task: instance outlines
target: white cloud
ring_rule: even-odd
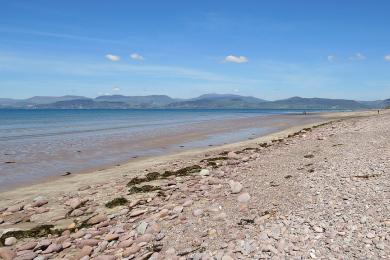
[[[387,54],[384,58],[385,60],[390,62],[390,53],[388,56]]]
[[[105,57],[109,60],[115,62],[120,60],[120,56],[115,55],[111,54],[107,54]]]
[[[229,55],[225,57],[224,62],[243,63],[245,63],[249,61],[247,57],[243,56],[242,56]]]
[[[118,87],[115,87],[115,85],[112,89],[112,91],[119,91],[122,90]]]
[[[329,62],[334,62],[336,60],[336,56],[334,55],[328,55],[327,58]]]
[[[348,59],[352,60],[357,61],[365,60],[366,58],[366,56],[361,53],[357,53],[355,54]]]
[[[130,55],[130,58],[134,60],[144,60],[144,57],[137,53],[134,53]]]

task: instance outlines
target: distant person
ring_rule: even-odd
[[[380,110],[377,110],[378,116],[380,114]]]

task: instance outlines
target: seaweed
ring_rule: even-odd
[[[141,193],[145,193],[154,191],[161,190],[161,188],[157,186],[149,185],[144,185],[142,186],[134,186],[129,189],[129,194]]]
[[[9,237],[15,237],[16,239],[31,238],[35,238],[42,237],[46,236],[50,234],[55,235],[60,234],[64,231],[61,229],[53,229],[55,225],[41,225],[28,230],[22,230],[10,231],[3,234],[0,239],[0,246],[4,246],[5,239]]]
[[[127,204],[129,201],[125,198],[121,197],[117,197],[119,198],[116,198],[106,203],[105,206],[108,208],[112,208],[123,205]]]
[[[221,160],[226,160],[230,159],[226,156],[222,156],[218,157],[215,157],[203,159],[202,158],[201,162],[213,162]]]

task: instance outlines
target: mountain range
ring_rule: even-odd
[[[129,109],[133,108],[138,109],[155,108],[178,109],[237,109],[241,108],[248,109],[346,109],[350,110],[365,109],[375,109],[384,108],[390,105],[390,99],[371,101],[360,101],[341,99],[311,98],[293,97],[285,99],[270,101],[249,96],[244,96],[229,94],[206,94],[195,98],[187,99],[177,99],[164,95],[135,96],[109,95],[99,96],[95,98],[91,98],[80,96],[72,96],[70,95],[57,97],[43,96],[37,96],[26,99],[18,99],[0,98],[0,108],[31,109]]]

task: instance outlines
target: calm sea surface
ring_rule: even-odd
[[[310,116],[302,117],[302,111],[298,110],[0,110],[0,191],[10,189],[18,185],[37,182],[46,178],[62,175],[67,172],[78,172],[116,164],[140,157],[159,155],[191,148],[208,146],[243,140],[290,126],[299,118],[310,121],[314,118]]]

